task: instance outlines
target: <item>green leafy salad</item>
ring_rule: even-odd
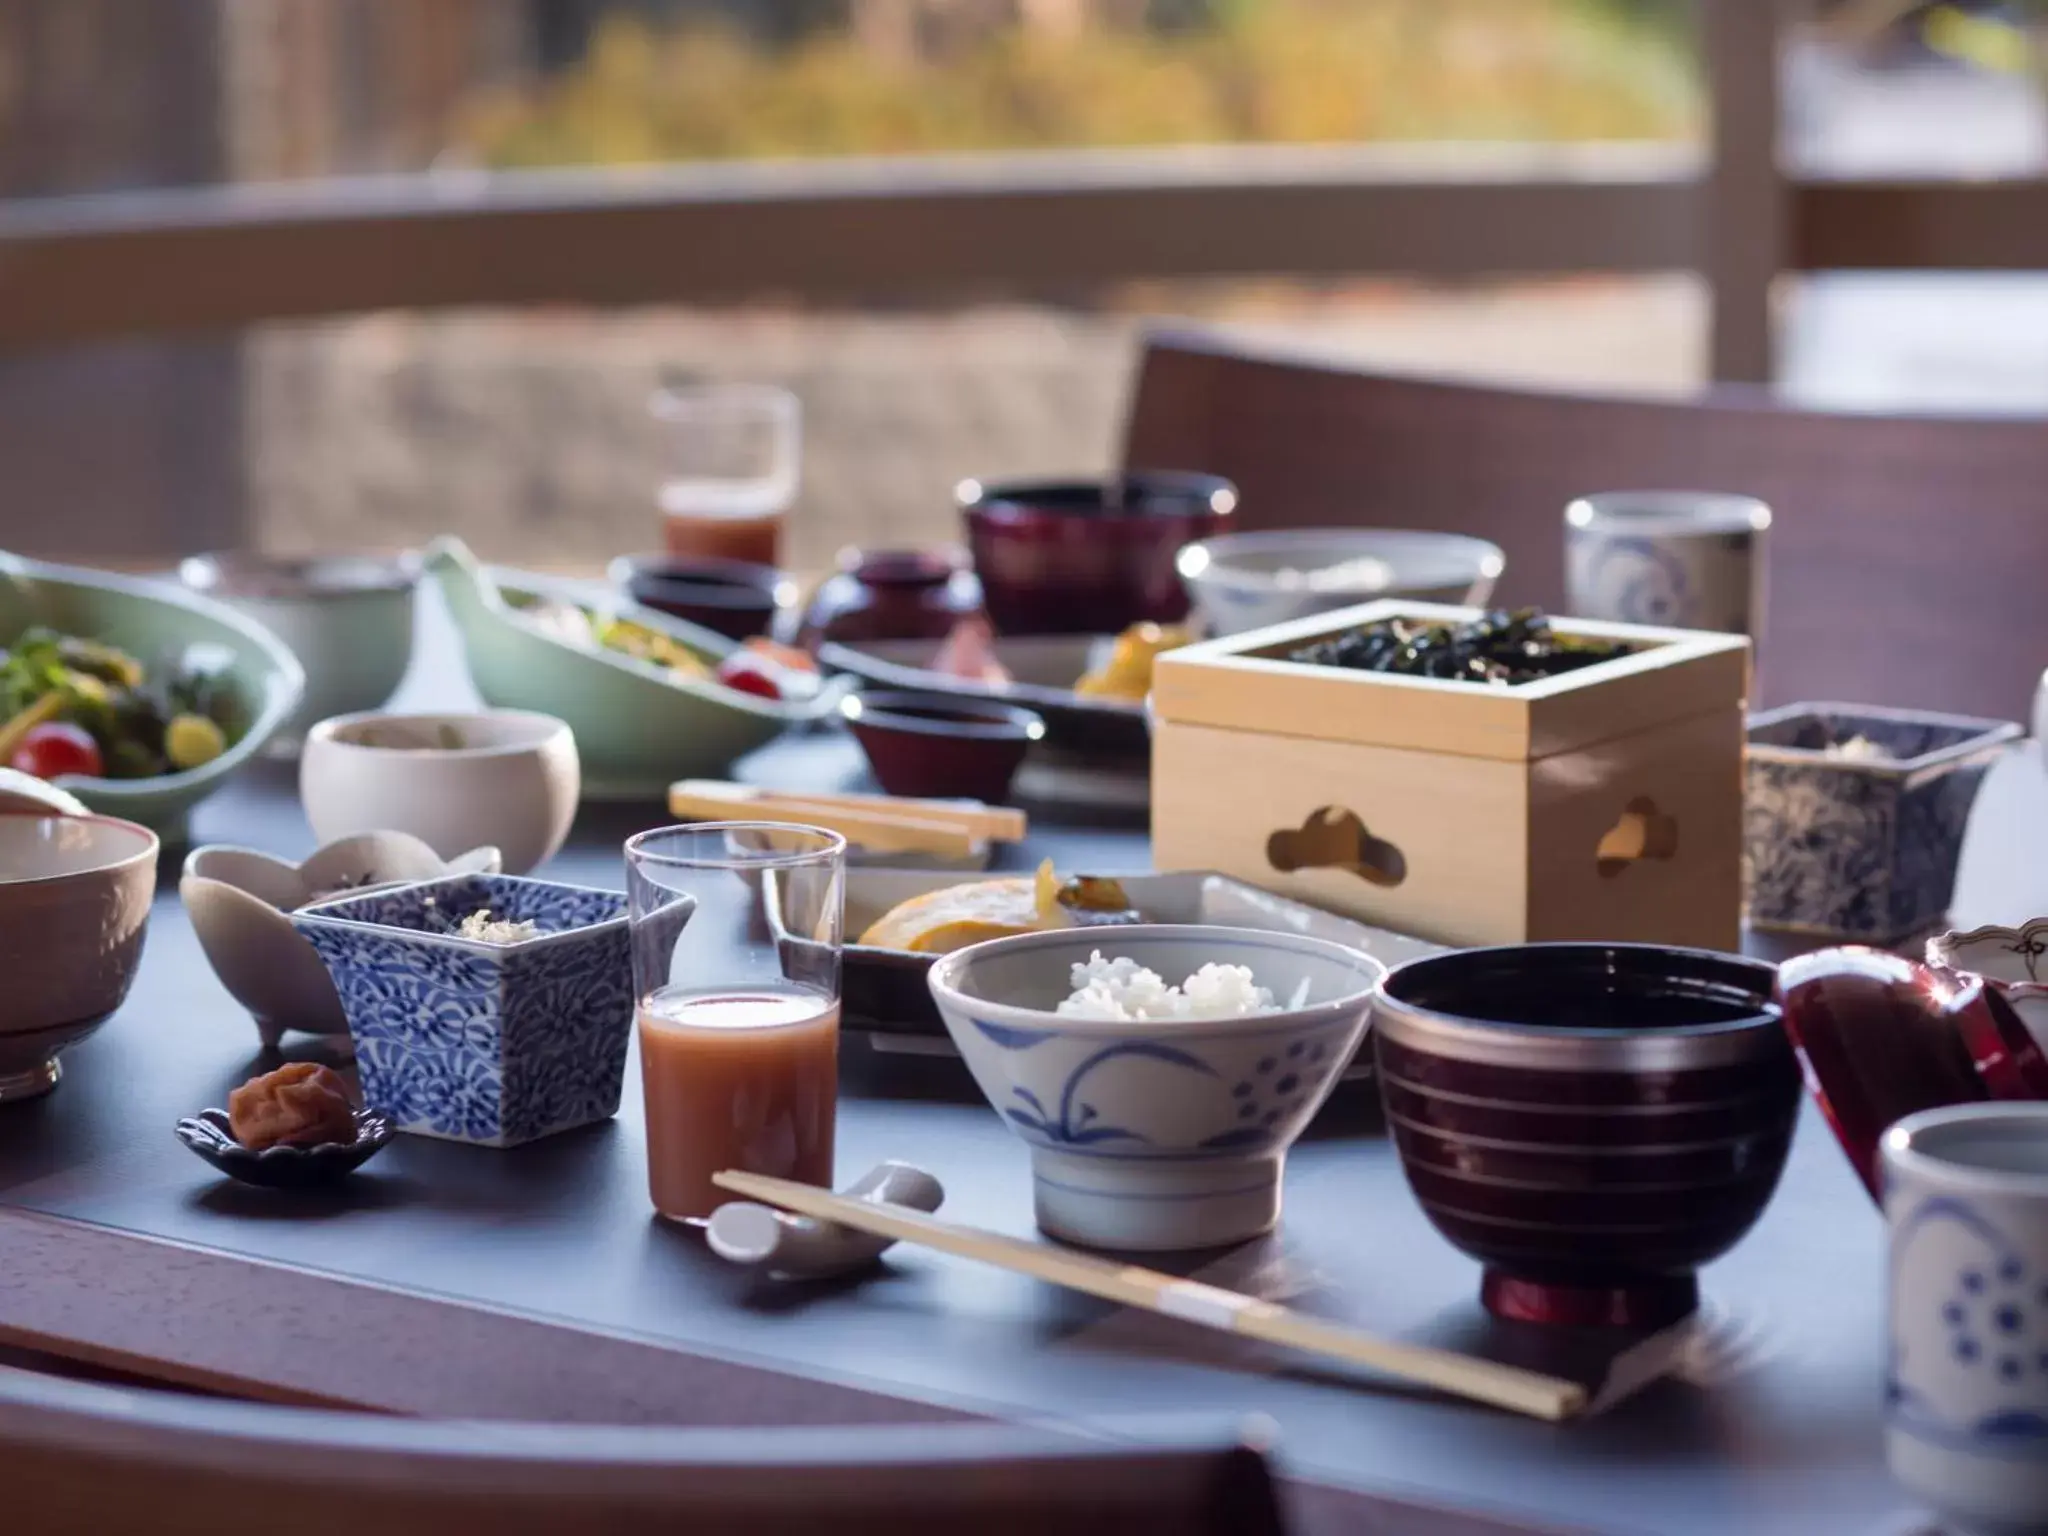
[[[224,654],[216,665],[201,649],[152,670],[126,652],[102,642],[38,627],[29,630],[0,652],[0,763],[48,779],[72,774],[115,779],[140,779],[189,770],[215,759],[249,728],[247,709],[226,671]]]

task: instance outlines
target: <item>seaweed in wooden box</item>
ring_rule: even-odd
[[[1645,941],[1734,950],[1740,935],[1744,714],[1750,647],[1739,637],[1571,620],[1551,621],[1556,635],[1623,642],[1629,652],[1561,675],[1508,685],[1362,671],[1286,659],[1307,645],[1398,618],[1456,624],[1481,618],[1478,611],[1393,599],[1199,644],[1160,657],[1153,682],[1152,830],[1157,867],[1214,869],[1377,924],[1458,945],[1558,940]]]

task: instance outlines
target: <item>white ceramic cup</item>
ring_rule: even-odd
[[[1892,1474],[1909,1492],[1939,1512],[1952,1536],[2009,1536],[2048,1529],[2048,1103],[1988,1103],[1931,1111],[1903,1120],[1888,1132],[1882,1146],[1885,1213],[1890,1232],[1887,1451]]]
[[[559,851],[572,823],[580,791],[580,765],[572,731],[563,721],[545,714],[500,710],[469,714],[356,714],[319,722],[308,734],[300,771],[301,802],[317,837],[324,843],[368,831],[401,831],[421,839],[445,860],[486,844],[501,849],[506,874],[525,875]]]
[[[1576,499],[1565,510],[1568,599],[1574,617],[1758,636],[1763,612],[1764,546],[1772,515],[1765,503],[1743,495],[1690,491],[1605,492]]]

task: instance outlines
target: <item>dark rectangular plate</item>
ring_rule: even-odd
[[[1352,945],[1392,966],[1439,951],[1435,944],[1362,924],[1261,890],[1216,872],[1184,872],[1118,876],[1136,907],[1147,920],[1304,933]],[[926,979],[934,956],[847,944],[842,961],[842,1028],[885,1036],[930,1039],[951,1048]],[[922,870],[855,868],[846,873],[846,934],[856,937],[900,902],[930,891],[972,882],[973,877]]]

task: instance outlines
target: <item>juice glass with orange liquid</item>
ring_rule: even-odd
[[[667,436],[667,469],[659,494],[667,553],[682,558],[718,558],[778,566],[783,522],[799,486],[802,411],[797,396],[777,386],[728,383],[678,384],[656,391],[648,408]]]
[[[632,953],[652,1204],[671,1220],[707,1216],[728,1197],[710,1182],[721,1169],[736,1169],[831,1186],[835,1129],[845,841],[833,832],[792,825],[730,821],[643,832],[626,843]]]

